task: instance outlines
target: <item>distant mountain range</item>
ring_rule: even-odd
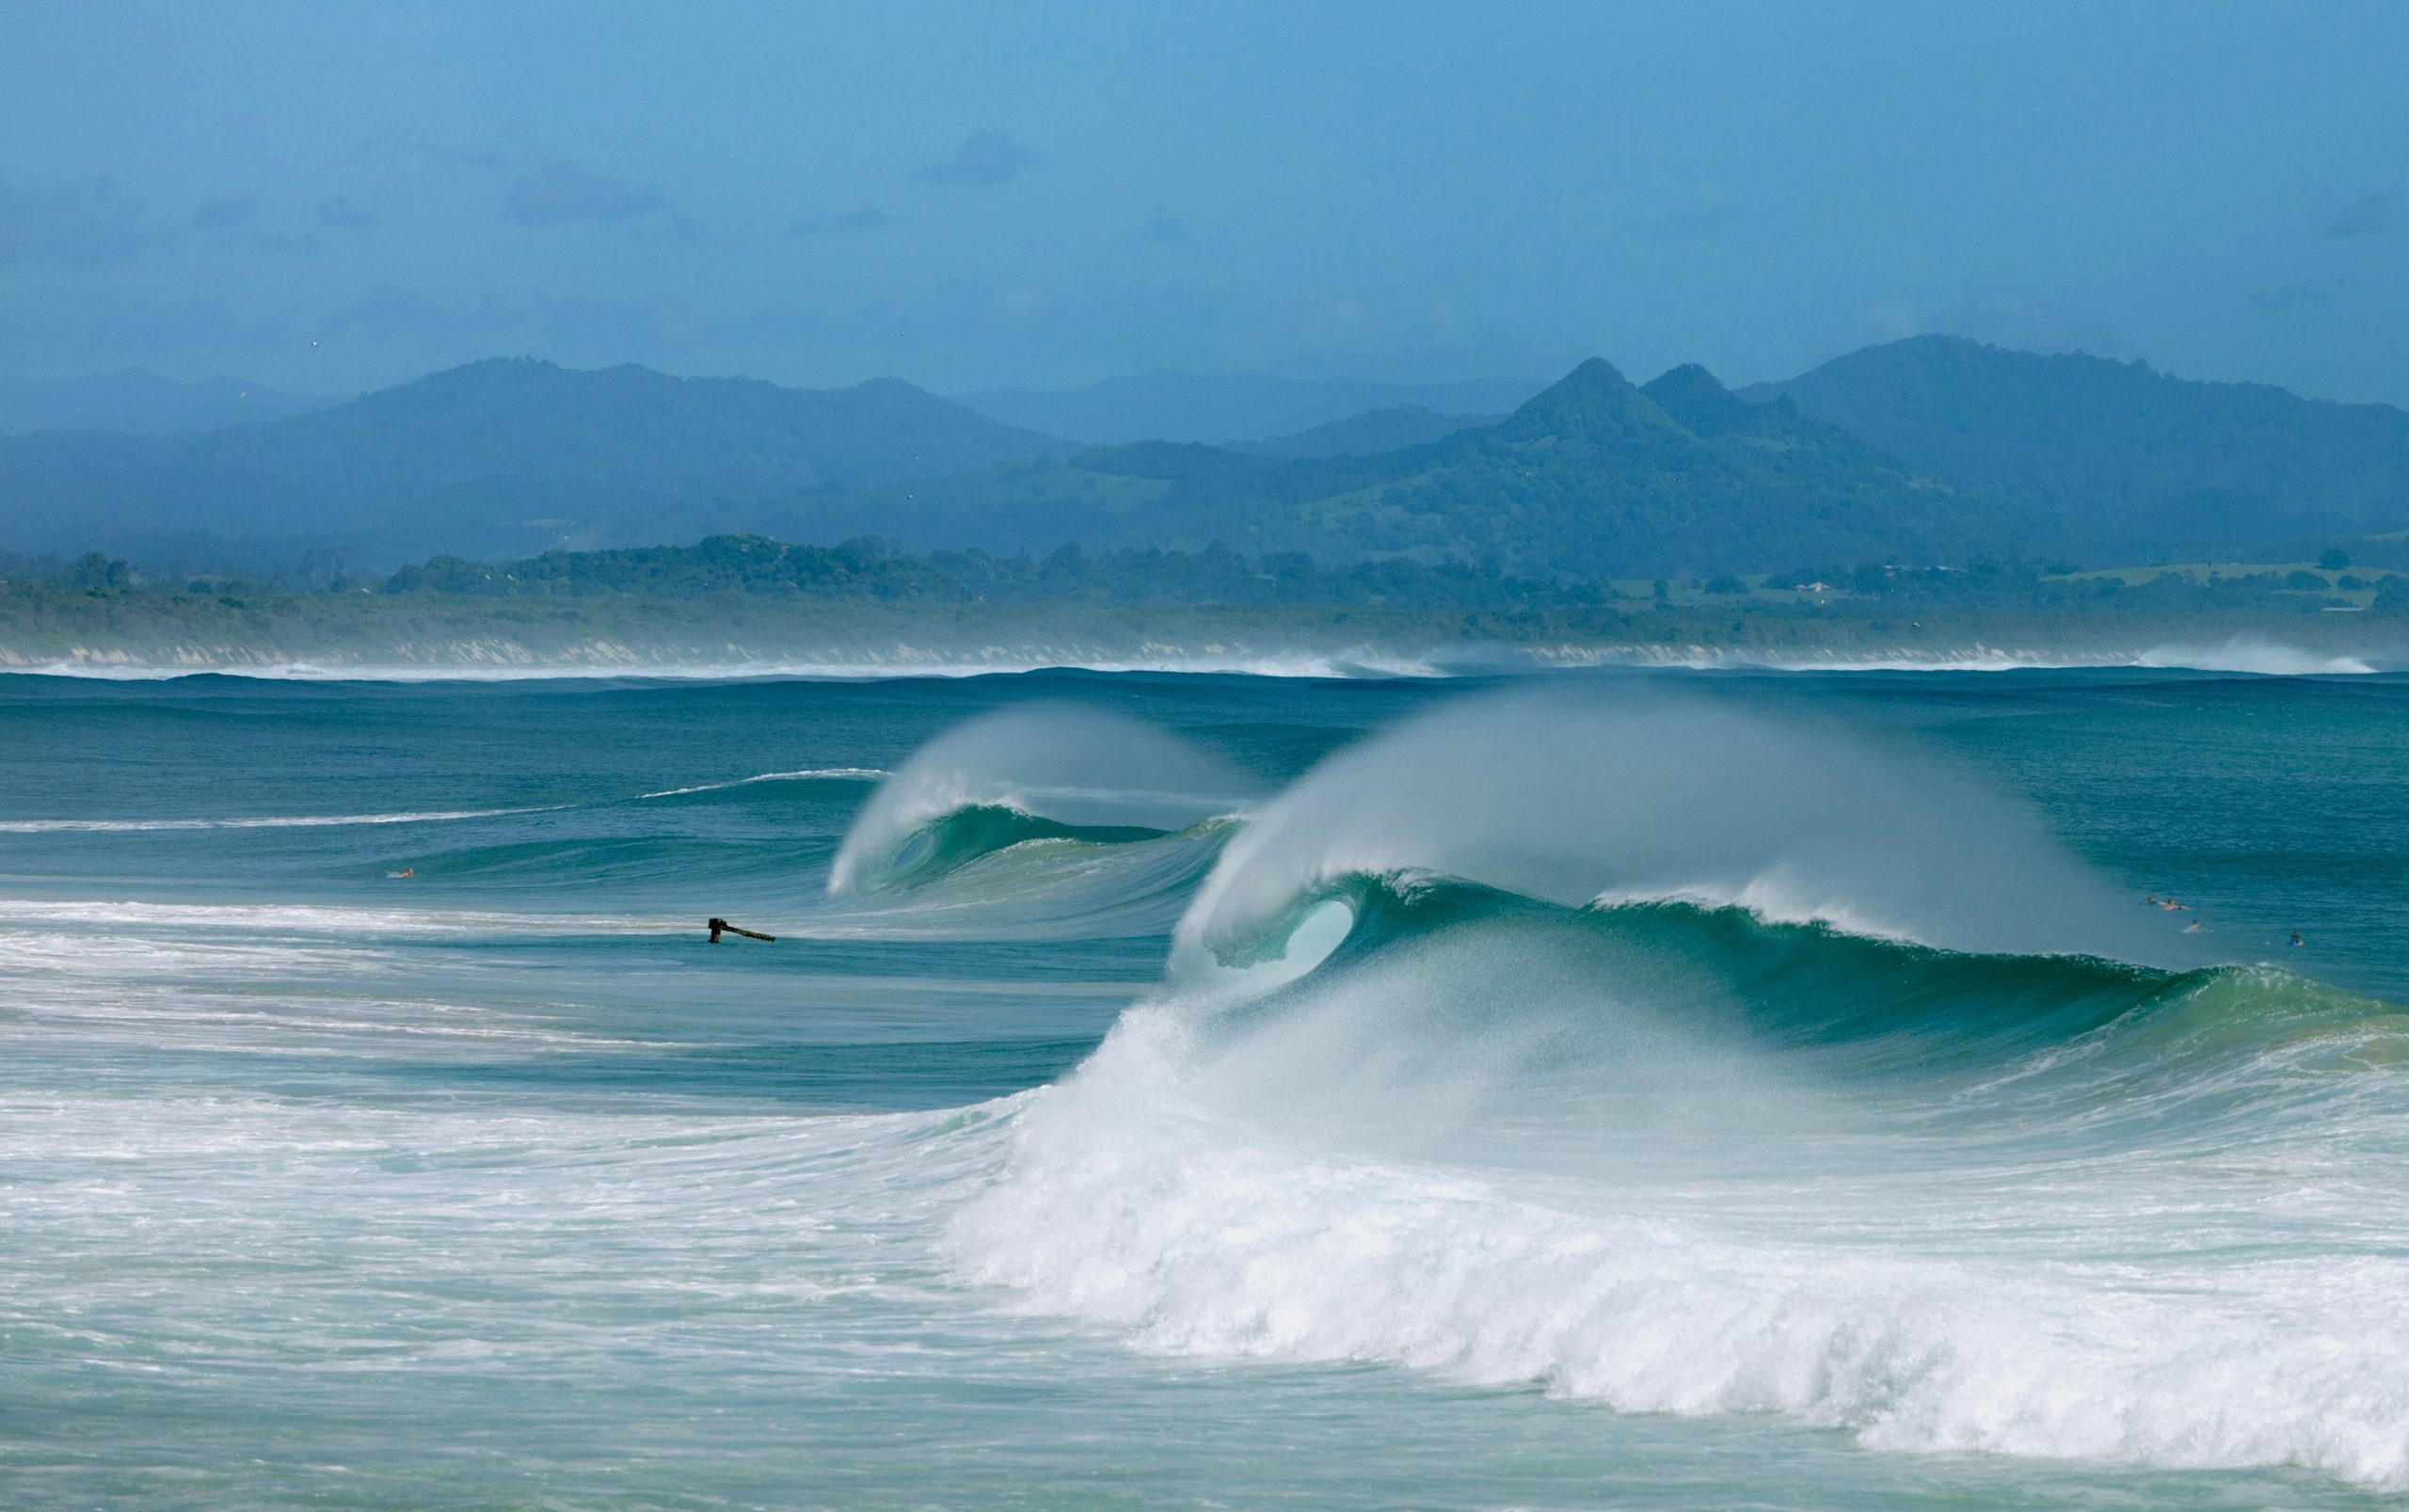
[[[1002,389],[963,396],[968,406],[1005,422],[1093,444],[1118,444],[1147,439],[1219,443],[1290,435],[1372,410],[1412,406],[1447,415],[1492,415],[1510,410],[1546,386],[1543,379],[1500,378],[1413,385],[1339,379],[1300,379],[1251,374],[1211,375],[1164,372],[1110,379],[1075,390]]]
[[[2375,533],[2409,528],[2409,413],[2387,405],[2314,402],[2267,385],[2188,381],[2152,371],[2145,363],[2008,351],[1955,337],[1923,336],[1857,351],[1785,382],[1751,386],[1741,396],[1757,402],[1780,396],[1952,486],[2048,508],[2098,532],[2145,544],[2235,547],[2279,537]]]
[[[1402,387],[1155,375],[1054,396],[1100,406],[1074,422],[1092,435],[1112,403],[1197,395],[1198,414],[1165,435],[1096,446],[1002,420],[894,379],[816,391],[738,378],[678,379],[636,366],[578,372],[526,358],[478,362],[309,413],[188,436],[61,430],[0,437],[0,549],[71,555],[92,548],[152,562],[262,566],[332,547],[371,571],[439,552],[498,560],[549,549],[676,544],[739,531],[822,544],[875,533],[920,549],[1231,546],[1255,553],[1306,552],[1328,566],[1385,556],[1492,565],[1507,572],[1633,577],[1829,568],[1869,561],[1911,565],[2169,559],[2266,541],[2321,542],[2409,530],[2409,415],[2388,406],[2320,404],[2259,386],[2183,382],[2132,364],[2015,353],[1952,339],[1921,338],[1855,353],[1791,381],[1731,392],[1699,367],[1678,368],[1639,388],[1599,360],[1495,413],[1396,401]],[[1379,404],[1295,426],[1300,413],[1369,396]],[[1497,387],[1452,386],[1448,405],[1495,398]]]
[[[1641,390],[1603,360],[1590,360],[1494,425],[1458,431],[1421,445],[1367,455],[1273,458],[1192,443],[1143,442],[1086,452],[1059,464],[1001,467],[986,475],[867,495],[799,501],[790,511],[721,523],[822,544],[874,531],[917,547],[978,546],[992,551],[1043,550],[1068,539],[1096,546],[1204,547],[1217,540],[1252,552],[1301,552],[1335,563],[1389,554],[1491,565],[1508,572],[1600,577],[1787,568],[1874,559],[1933,562],[2073,550],[2076,533],[2047,512],[1959,495],[1785,403],[1747,406],[1699,367],[1678,368]]]
[[[142,435],[196,434],[226,426],[289,418],[343,404],[343,397],[289,393],[241,379],[220,376],[186,382],[171,380],[139,369],[119,373],[53,380],[0,379],[0,436],[52,430],[84,430]]]
[[[1368,455],[1426,444],[1462,430],[1494,425],[1506,418],[1503,414],[1444,414],[1416,404],[1370,410],[1317,425],[1292,435],[1223,443],[1227,450],[1265,457],[1296,458]]]
[[[299,545],[343,546],[371,558],[400,559],[431,551],[525,551],[569,539],[583,522],[654,513],[689,501],[760,498],[973,471],[1004,460],[1069,455],[1076,446],[997,422],[897,379],[882,379],[845,390],[804,390],[742,378],[681,379],[632,365],[582,373],[530,359],[494,359],[447,371],[307,416],[183,438],[49,433],[0,438],[0,542],[21,549],[72,551],[96,545],[164,557],[273,557]]]

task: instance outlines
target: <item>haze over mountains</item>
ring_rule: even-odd
[[[1494,424],[1504,420],[1506,415],[1445,414],[1419,405],[1403,405],[1365,411],[1307,428],[1297,433],[1253,440],[1235,440],[1222,443],[1227,449],[1257,456],[1293,458],[1368,455],[1432,442],[1458,431]]]
[[[58,380],[0,379],[0,436],[52,430],[88,430],[146,435],[197,434],[231,425],[298,416],[342,404],[347,396],[297,394],[223,375],[187,382],[171,380],[140,369]]]
[[[1041,398],[1091,433],[1189,392],[1199,407],[1176,434],[1098,447],[1003,420],[895,379],[814,391],[741,378],[678,379],[635,365],[582,372],[523,358],[477,362],[311,413],[183,437],[58,431],[0,438],[0,549],[67,555],[96,549],[152,562],[263,565],[330,547],[373,568],[441,552],[491,559],[564,547],[676,544],[735,530],[823,544],[872,533],[916,548],[1047,552],[1067,542],[1304,552],[1328,565],[1400,554],[1541,574],[1635,576],[1784,570],[1876,561],[1920,564],[2162,557],[2275,539],[2372,534],[2409,528],[2409,415],[2388,406],[2323,405],[2259,386],[2184,382],[2130,363],[2027,355],[1945,338],[1919,338],[1857,352],[1789,381],[1733,393],[1695,366],[1637,385],[1595,359],[1502,415],[1392,403],[1401,391],[1466,405],[1499,390],[1152,376]],[[1194,439],[1277,413],[1284,433],[1216,446]],[[1297,428],[1298,417],[1368,396],[1382,403]]]
[[[635,365],[579,372],[531,359],[495,359],[449,370],[309,416],[189,438],[152,438],[60,432],[0,439],[0,539],[20,549],[76,551],[92,546],[158,555],[273,555],[310,546],[341,546],[374,559],[446,550],[486,552],[540,549],[595,520],[634,517],[693,500],[744,499],[965,472],[1008,459],[1067,455],[1076,446],[997,422],[897,379],[880,379],[847,390],[803,390],[745,378],[676,378]]]
[[[2238,544],[2281,536],[2371,533],[2409,528],[2409,412],[2387,405],[2311,401],[2268,385],[2188,381],[2152,371],[2147,365],[2079,355],[2048,356],[2003,350],[1959,338],[1924,336],[1855,351],[1789,381],[1753,386],[1742,393],[1754,401],[1786,395],[1810,414],[1843,427],[1950,485],[2047,507],[2109,533],[2145,541]]]
[[[1341,379],[1300,379],[1253,374],[1210,375],[1162,372],[1111,379],[1067,391],[1005,388],[964,396],[963,403],[993,419],[1092,444],[1118,444],[1146,439],[1217,443],[1288,435],[1378,409],[1412,406],[1444,415],[1493,415],[1508,412],[1547,386],[1545,379],[1498,378],[1412,385]]]
[[[1189,443],[1144,442],[1084,452],[1061,464],[1003,467],[987,475],[854,498],[816,499],[742,526],[790,539],[826,543],[873,529],[911,546],[1042,551],[1061,542],[1198,549],[1218,541],[1252,552],[1300,552],[1330,563],[1390,555],[1491,565],[1511,573],[1589,577],[1744,570],[1877,558],[1943,561],[2074,548],[2073,533],[2047,512],[1958,495],[1785,403],[1749,406],[1694,366],[1636,388],[1606,362],[1592,358],[1497,423],[1376,454],[1284,459]]]

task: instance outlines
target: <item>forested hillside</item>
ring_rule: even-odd
[[[1850,353],[1792,380],[1748,388],[1743,397],[1763,401],[1782,397],[1949,485],[2059,511],[2076,525],[2166,548],[2229,546],[2291,536],[2374,534],[2409,528],[2409,413],[2389,406],[2314,402],[2268,385],[2187,381],[2130,361],[2009,351],[1950,336],[1923,336]]]
[[[1199,445],[1146,443],[1085,452],[1058,466],[1004,468],[984,476],[861,498],[806,499],[763,521],[768,533],[826,543],[871,530],[919,546],[1043,551],[1061,542],[1197,549],[1218,540],[1249,551],[1302,552],[1326,565],[1395,555],[1487,565],[1513,574],[1590,576],[1773,570],[1828,561],[1956,565],[1978,559],[2065,557],[2082,542],[2046,511],[1960,494],[1913,473],[1862,442],[1786,405],[1746,406],[1701,369],[1681,368],[1642,390],[1593,358],[1495,425],[1456,432],[1422,445],[1375,454],[1276,459]]]

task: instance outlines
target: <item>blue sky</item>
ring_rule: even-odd
[[[1863,342],[1937,328],[2028,347],[2138,357],[2189,376],[2267,380],[2326,398],[2409,399],[2409,5],[598,5],[0,4],[0,374],[47,377],[143,365],[181,377],[228,372],[294,390],[357,390],[498,353],[836,385],[892,373],[949,392],[1006,384],[1065,385],[1156,368],[1403,379],[1553,374],[1599,354],[1638,377],[1693,359],[1734,382],[1785,374]]]

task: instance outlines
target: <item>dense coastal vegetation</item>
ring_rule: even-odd
[[[1650,580],[1519,579],[1492,569],[1396,559],[1324,571],[1302,555],[1063,548],[1043,558],[956,550],[913,555],[870,539],[823,549],[733,535],[690,547],[563,552],[490,565],[440,557],[370,581],[279,576],[160,579],[97,553],[68,563],[0,558],[0,665],[104,661],[194,666],[303,661],[372,665],[672,665],[796,662],[1174,661],[1361,653],[1412,659],[1515,646],[1555,659],[1725,659],[1771,661],[1991,655],[2116,660],[2171,643],[2208,644],[2241,636],[2357,655],[2409,647],[2409,573],[2353,568],[2347,563],[2081,569],[2001,562],[1956,569],[1832,565],[1780,573]]]

